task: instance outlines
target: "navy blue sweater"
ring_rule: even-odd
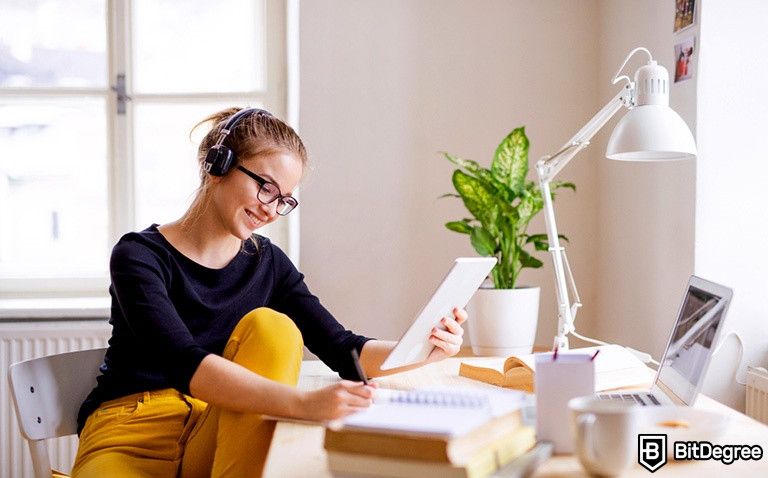
[[[352,333],[337,322],[305,285],[302,275],[283,252],[266,238],[254,235],[259,247],[245,240],[243,248],[231,262],[222,269],[210,269],[191,260],[174,248],[158,230],[155,224],[143,231],[125,234],[113,249],[110,262],[111,280],[110,293],[112,300],[111,315],[112,335],[96,386],[83,403],[78,416],[79,431],[87,418],[102,402],[139,392],[170,388],[189,394],[190,380],[204,357],[211,353],[221,355],[228,339],[240,319],[248,312],[259,307],[268,307],[288,315],[296,324],[308,349],[344,378],[356,379],[357,375],[348,351],[354,347],[359,353],[368,338]]]

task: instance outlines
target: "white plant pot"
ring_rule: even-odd
[[[491,289],[482,288],[477,291],[470,302],[468,309],[469,317],[468,321],[471,345],[474,355],[506,356],[532,353],[535,338],[538,318],[540,287],[522,287],[513,289]]]

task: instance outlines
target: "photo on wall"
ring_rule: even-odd
[[[693,77],[693,71],[695,63],[693,60],[693,56],[695,52],[695,37],[692,36],[683,40],[675,45],[674,49],[675,67],[674,83],[690,79]]]
[[[693,25],[695,16],[695,0],[676,0],[675,5],[676,3],[674,27],[673,33],[676,33]]]

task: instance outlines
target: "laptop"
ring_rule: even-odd
[[[731,289],[695,276],[691,276],[651,390],[642,392],[633,392],[602,394],[597,395],[602,399],[632,401],[644,406],[673,405],[693,405],[703,383],[709,363],[722,331],[725,317],[732,295]]]

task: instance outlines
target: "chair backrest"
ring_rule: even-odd
[[[10,390],[13,398],[21,431],[27,440],[40,440],[68,435],[76,433],[78,411],[83,401],[96,384],[96,380],[107,348],[80,351],[58,354],[16,363],[9,367]]]

